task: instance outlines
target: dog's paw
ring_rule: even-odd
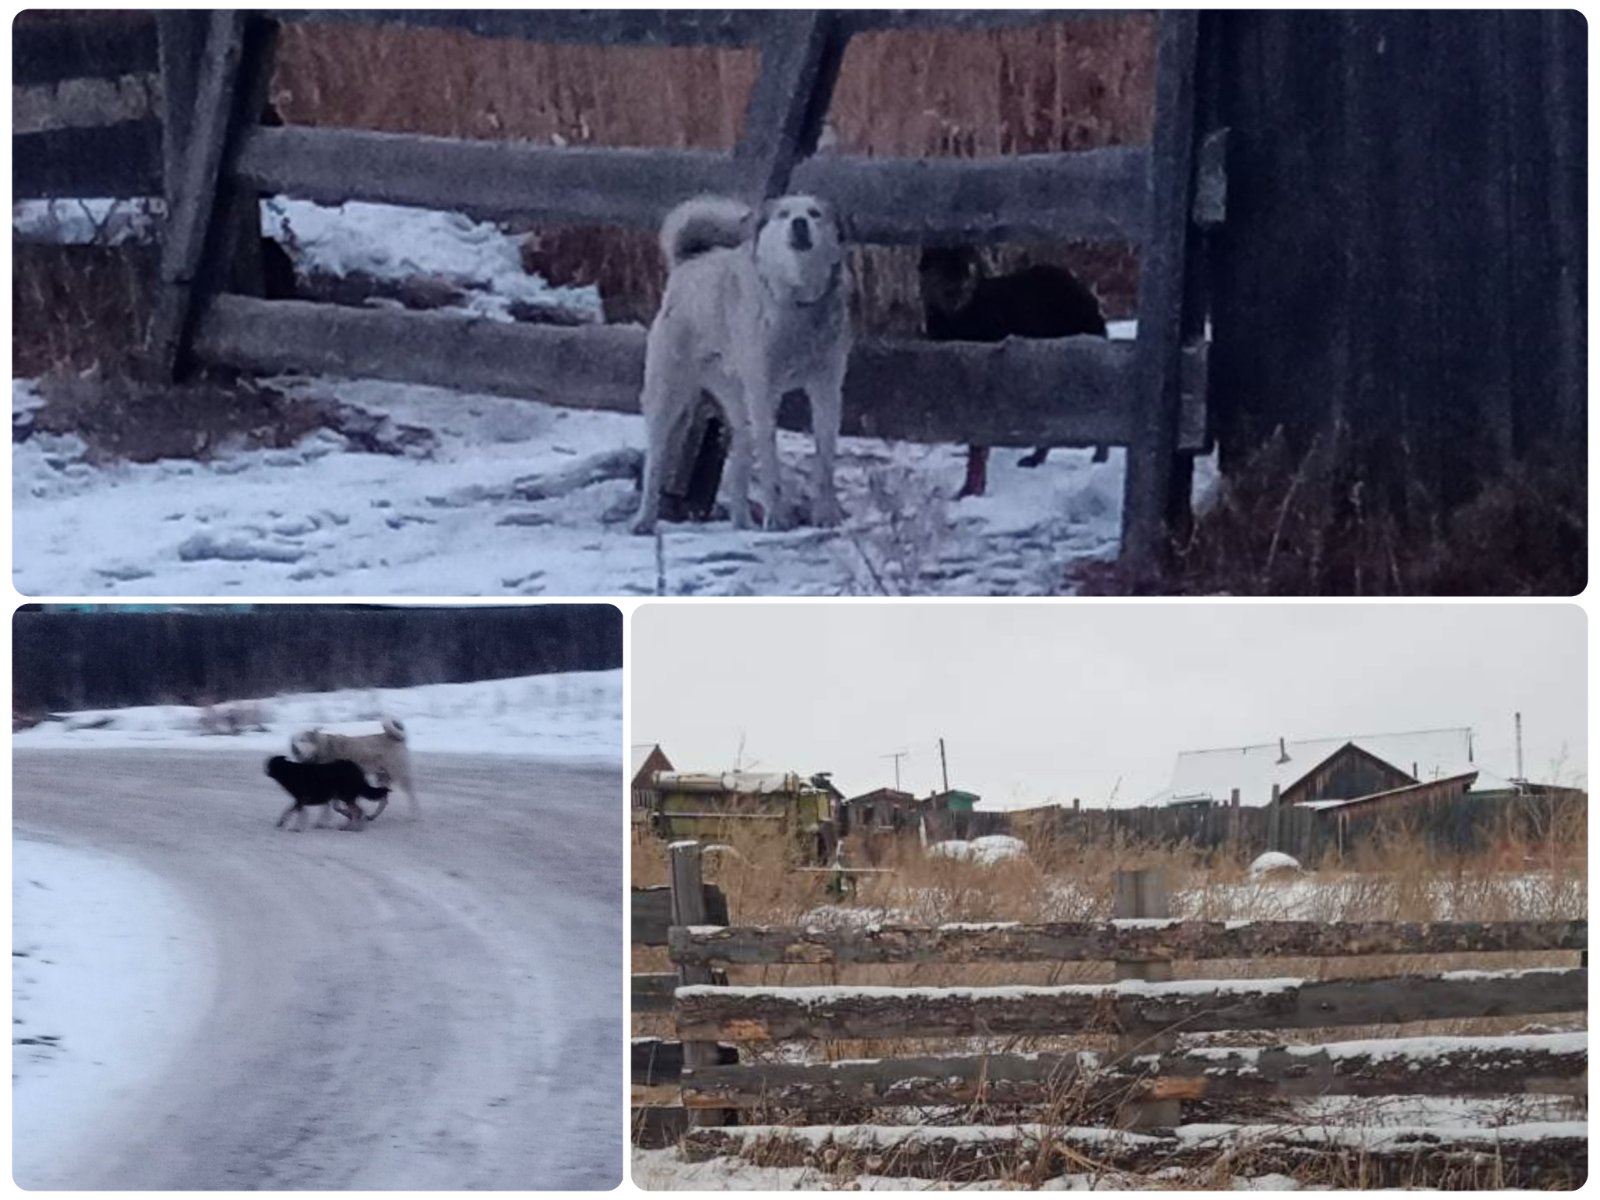
[[[843,509],[836,497],[827,497],[816,502],[813,514],[813,524],[819,527],[828,528],[836,527],[844,522],[845,516]]]
[[[632,534],[640,536],[651,536],[656,533],[658,524],[655,518],[640,518],[633,521],[630,527]]]

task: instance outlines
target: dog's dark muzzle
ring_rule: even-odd
[[[812,232],[805,217],[796,217],[791,223],[789,241],[791,248],[797,250],[810,250],[813,246]]]

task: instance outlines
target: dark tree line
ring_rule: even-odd
[[[597,604],[502,607],[394,608],[288,605],[263,606],[253,611],[97,612],[18,611],[13,621],[14,708],[26,712],[163,703],[204,704],[234,698],[357,687],[397,687],[622,667],[621,613],[612,606]]]

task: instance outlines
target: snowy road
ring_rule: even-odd
[[[208,999],[171,1037],[180,1049],[139,1088],[82,1096],[80,1142],[37,1185],[83,1189],[505,1189],[610,1188],[621,1178],[621,817],[618,768],[604,764],[434,754],[417,758],[423,820],[409,821],[403,801],[360,835],[311,828],[298,836],[272,827],[285,802],[253,753],[163,750],[17,751],[14,756],[14,832],[122,857],[159,877],[190,904],[209,932],[211,976],[192,983]],[[63,1030],[62,1054],[74,1050],[70,1030]]]

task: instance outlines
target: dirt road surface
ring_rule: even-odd
[[[263,775],[263,756],[252,753],[144,749],[14,753],[14,830],[124,856],[156,872],[190,900],[214,936],[213,977],[194,981],[212,997],[171,1066],[136,1099],[87,1123],[65,1187],[80,1189],[608,1189],[621,1181],[621,942],[622,894],[620,766],[433,754],[417,761],[422,818],[411,821],[403,795],[360,834],[313,828],[299,834],[273,828],[288,799]]]

